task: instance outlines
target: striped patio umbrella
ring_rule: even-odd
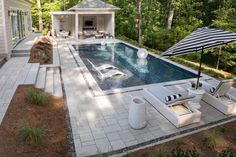
[[[204,28],[199,28],[191,33],[191,34],[187,36],[176,44],[160,55],[169,57],[172,56],[182,55],[190,53],[201,52],[200,64],[198,73],[197,82],[197,86],[196,86],[198,89],[199,81],[199,80],[201,73],[202,59],[204,50],[222,45],[228,44],[234,42],[236,42],[236,34],[231,32],[218,29],[209,28],[207,27],[202,27]]]

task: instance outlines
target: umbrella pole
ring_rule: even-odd
[[[204,47],[202,47],[201,55],[200,59],[200,63],[198,72],[197,83],[196,88],[197,90],[199,86],[199,82],[201,74],[201,69],[202,65],[203,55]]]

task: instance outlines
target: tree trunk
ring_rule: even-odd
[[[167,29],[171,29],[174,15],[175,5],[175,0],[170,0],[169,5],[169,11],[167,23]]]
[[[38,16],[39,28],[40,33],[43,29],[43,25],[42,12],[41,0],[37,0]]]
[[[141,29],[142,25],[142,0],[138,0],[136,1],[137,5],[137,13],[138,11],[137,20],[137,32],[139,44],[143,43],[142,42],[142,27]]]

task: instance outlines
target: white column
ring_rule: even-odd
[[[79,32],[79,21],[78,17],[79,17],[77,13],[75,15],[75,34],[77,41],[79,38],[78,39]]]
[[[112,27],[112,30],[111,35],[114,36],[115,36],[115,12],[113,12],[112,15],[112,25],[111,23]]]

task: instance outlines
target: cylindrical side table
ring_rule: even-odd
[[[202,98],[202,97],[205,92],[203,89],[188,89],[188,91],[189,95],[193,95],[196,97],[194,98],[190,101],[189,102],[189,103],[191,106],[197,108],[195,109],[200,109],[201,105],[200,107],[200,102]]]
[[[144,99],[143,98],[139,98],[135,97],[133,99],[132,97],[131,104],[129,110],[129,123],[132,128],[137,129],[141,129],[145,127],[147,123],[146,120],[146,103]]]

